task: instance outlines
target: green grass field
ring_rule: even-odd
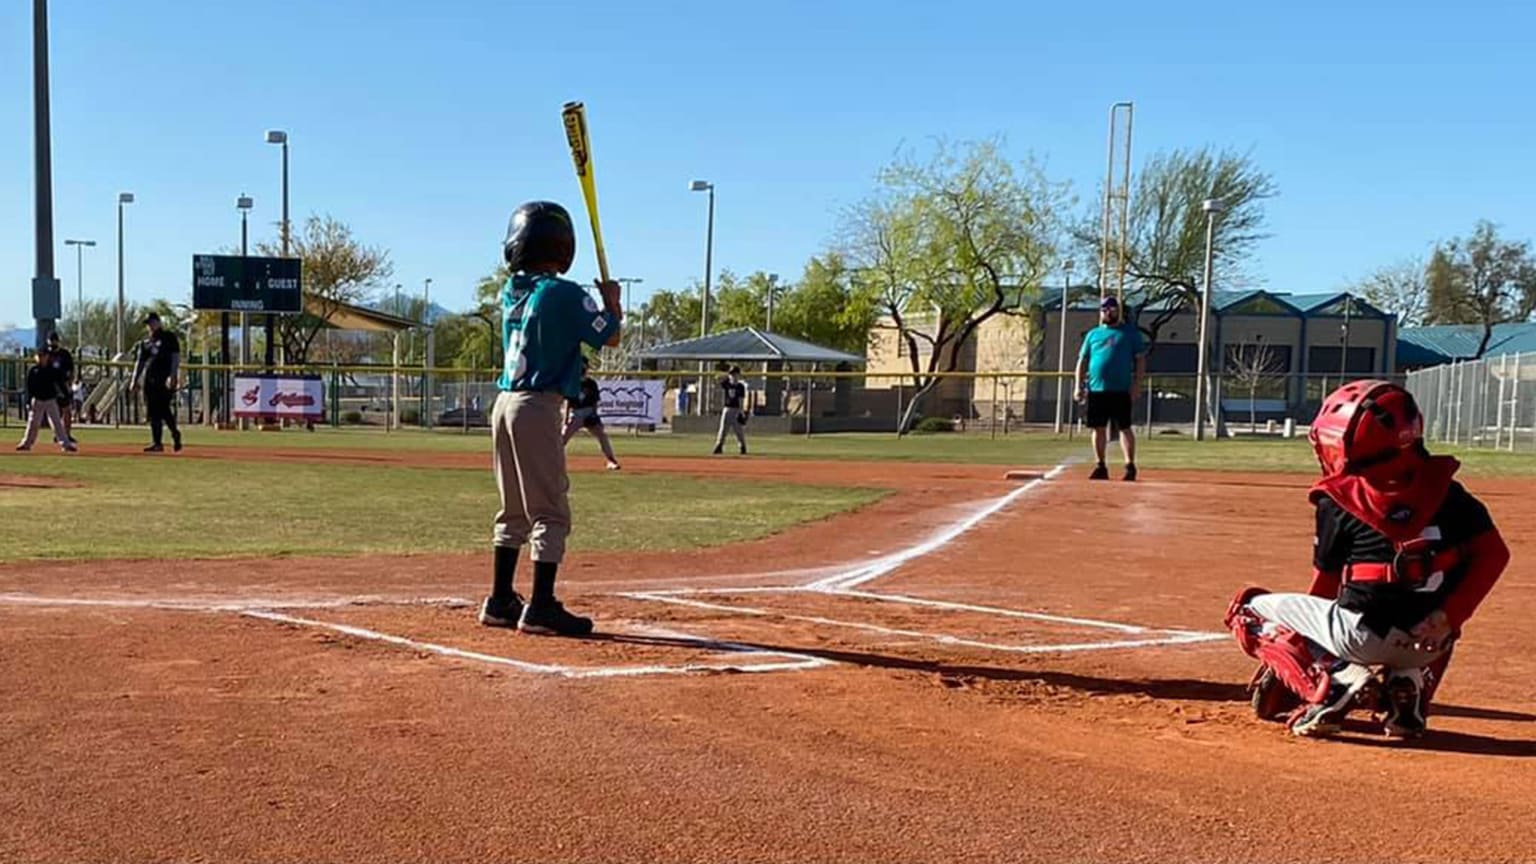
[[[486,544],[497,496],[489,471],[348,464],[296,464],[163,458],[77,458],[37,454],[0,463],[0,473],[52,477],[80,485],[67,489],[0,488],[0,560],[385,553],[473,550]],[[681,549],[751,540],[870,503],[884,494],[878,490],[636,474],[574,474],[575,550]],[[973,435],[888,435],[762,436],[751,440],[753,457],[795,460],[947,462],[1041,467],[1090,457],[1088,440],[1031,433],[995,438]],[[1153,436],[1142,441],[1139,461],[1150,480],[1159,469],[1312,473],[1317,469],[1305,440],[1241,439],[1196,443],[1183,436]],[[193,428],[187,436],[189,447],[330,448],[489,453],[484,434],[341,430],[223,433]],[[705,437],[617,434],[614,443],[622,456],[707,456],[713,442]],[[1536,476],[1536,455],[1439,448],[1462,458],[1470,476]],[[141,429],[79,431],[84,449],[101,444],[143,444],[147,433]],[[594,455],[596,443],[582,435],[571,444],[574,453]],[[77,527],[50,533],[31,527],[40,521]]]
[[[489,471],[139,458],[73,458],[37,455],[0,461],[0,474],[50,477],[81,484],[77,489],[0,488],[0,560],[37,559],[169,558],[299,554],[328,555],[474,550],[488,545],[498,496]],[[575,530],[570,543],[575,550],[664,550],[726,544],[758,538],[875,501],[882,491],[658,476],[578,474],[572,477]],[[67,530],[49,530],[38,526],[63,524]]]
[[[753,456],[780,459],[941,462],[1033,466],[1050,466],[1072,457],[1087,459],[1091,449],[1086,436],[1060,437],[1045,433],[1030,432],[994,438],[972,434],[911,435],[901,438],[887,434],[843,434],[810,436],[759,436],[749,440]],[[1317,467],[1305,439],[1239,438],[1199,443],[1184,435],[1140,436],[1138,463],[1148,470],[1167,469],[1311,473]],[[400,431],[321,428],[312,433],[292,430],[277,433],[188,430],[188,443],[198,447],[342,448],[489,453],[486,431]],[[621,455],[697,457],[708,456],[713,442],[708,437],[661,434],[635,436],[613,429],[614,444]],[[1462,458],[1467,476],[1536,475],[1536,454],[1436,446],[1433,450]],[[79,433],[87,449],[91,443],[142,444],[148,439],[144,429],[92,429]],[[571,443],[571,452],[590,455],[598,453],[593,440],[581,434]],[[1118,462],[1118,447],[1111,443],[1111,462]]]

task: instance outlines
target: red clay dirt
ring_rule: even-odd
[[[575,555],[563,577],[566,600],[599,618],[599,640],[543,640],[480,627],[448,598],[479,599],[487,556],[26,564],[0,567],[0,802],[0,861],[157,860],[539,861],[1536,860],[1530,826],[1536,807],[1536,663],[1526,646],[1533,612],[1530,483],[1472,480],[1511,539],[1515,563],[1470,626],[1445,685],[1431,736],[1412,746],[1388,746],[1361,729],[1344,741],[1296,741],[1250,717],[1241,688],[1252,668],[1229,641],[1175,643],[1178,633],[1218,631],[1227,599],[1243,583],[1302,586],[1310,551],[1305,477],[1151,473],[1139,484],[1088,484],[1077,470],[1039,484],[970,532],[857,588],[874,596],[750,589],[838,577],[924,540],[1013,488],[994,466],[631,459],[625,469],[885,486],[898,492],[869,508],[755,543],[677,555]],[[482,655],[571,672],[797,662],[796,671],[564,677],[473,658]],[[216,603],[277,606],[311,601],[292,624],[206,608]],[[412,464],[457,464],[460,454],[369,454]],[[1106,649],[1080,647],[1143,638],[1160,644]],[[125,605],[172,600],[198,609]],[[58,598],[123,605],[57,605]]]

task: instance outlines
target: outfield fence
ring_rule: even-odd
[[[839,432],[897,432],[917,398],[912,418],[994,437],[1029,430],[1079,434],[1082,406],[1073,399],[1071,376],[1051,372],[941,373],[931,376],[932,387],[918,388],[911,374],[806,370],[750,370],[743,376],[753,396],[753,433],[808,434]],[[277,368],[274,373],[319,379],[325,412],[315,423],[385,432],[405,428],[456,429],[466,434],[488,426],[500,370],[333,364]],[[1209,422],[1235,434],[1270,433],[1309,422],[1325,394],[1344,380],[1337,376],[1276,375],[1258,381],[1213,375]],[[713,372],[677,371],[595,372],[597,378],[661,381],[660,423],[633,427],[637,434],[661,432],[712,433],[718,421],[722,397]],[[248,395],[234,392],[235,376],[262,373],[261,367],[184,363],[176,405],[181,422],[213,426],[247,426],[260,421],[238,421],[235,406]],[[129,361],[79,360],[82,387],[75,400],[77,423],[115,426],[140,424],[146,420],[141,401],[129,386],[133,368]],[[1149,377],[1133,410],[1137,427],[1147,430],[1186,430],[1194,421],[1195,375],[1160,374]],[[20,391],[28,360],[12,357],[0,364],[0,426],[21,423],[27,407]]]
[[[1536,355],[1511,354],[1498,357],[1452,363],[1407,374],[1406,386],[1414,396],[1425,419],[1426,437],[1429,441],[1471,447],[1527,452],[1536,451]]]

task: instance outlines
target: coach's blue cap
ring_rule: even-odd
[[[1111,295],[1103,298],[1100,305],[1101,309],[1119,308],[1119,303],[1116,297]]]

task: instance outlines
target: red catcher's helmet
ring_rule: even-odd
[[[1407,452],[1418,452],[1423,436],[1423,419],[1412,396],[1400,386],[1383,380],[1366,380],[1348,383],[1326,397],[1310,429],[1309,438],[1324,474],[1329,477],[1389,461]]]

